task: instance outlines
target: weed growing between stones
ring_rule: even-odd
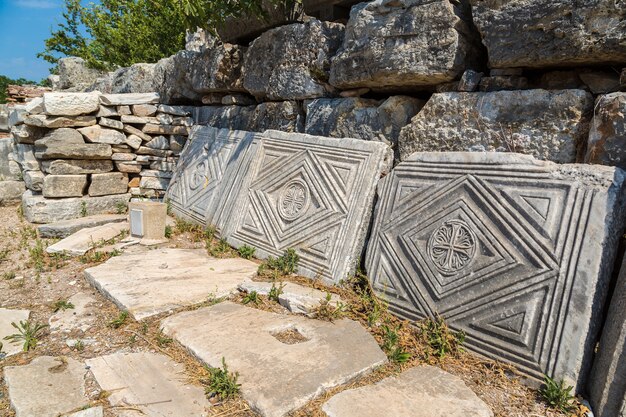
[[[439,316],[434,319],[424,319],[418,326],[419,332],[428,347],[424,353],[427,359],[432,356],[440,360],[444,359],[446,355],[459,353],[463,351],[463,346],[466,336],[463,331],[455,332],[451,331],[442,317]]]
[[[333,303],[331,302],[332,298],[332,294],[328,291],[325,298],[321,300],[319,306],[317,306],[313,314],[316,319],[332,322],[341,318],[344,316],[345,305],[341,302]]]
[[[281,282],[277,287],[276,284],[277,283],[273,283],[271,288],[268,294],[268,298],[273,301],[274,301],[279,304],[279,300],[281,294],[282,295],[284,291],[285,284]]]
[[[12,280],[16,278],[16,273],[12,271],[10,271],[2,274],[2,279],[5,280]]]
[[[161,332],[160,333],[156,335],[155,339],[160,348],[161,347],[165,347],[168,345],[173,342],[173,339],[168,337]]]
[[[121,201],[116,204],[116,211],[118,215],[125,214],[127,211],[128,209],[127,204]]]
[[[45,249],[43,241],[40,239],[36,239],[35,245],[29,249],[30,261],[30,265],[35,268],[36,272],[43,272],[45,264]]]
[[[563,380],[558,381],[546,375],[544,377],[544,383],[539,392],[541,396],[551,408],[564,413],[570,413],[576,408],[573,402],[574,397],[571,393],[573,387],[569,386],[566,386]]]
[[[254,256],[256,248],[245,245],[238,249],[238,252],[241,257],[245,259],[250,259]]]
[[[121,327],[125,324],[128,317],[128,312],[124,311],[123,311],[119,313],[118,317],[109,322],[108,326],[114,329],[118,329]]]
[[[260,301],[258,293],[256,291],[252,291],[247,294],[246,294],[242,300],[242,303],[245,304],[253,303],[258,305]]]
[[[228,243],[223,239],[218,240],[220,241],[215,242],[212,240],[207,239],[207,250],[209,254],[213,257],[220,258],[225,257],[232,256],[232,249]]]
[[[224,357],[222,359],[222,368],[212,368],[206,367],[209,373],[209,377],[208,381],[203,381],[206,386],[205,391],[208,397],[211,398],[215,397],[222,401],[237,397],[239,394],[241,385],[237,382],[239,374],[235,373],[229,371]]]
[[[411,354],[403,349],[400,345],[400,339],[398,333],[402,326],[390,327],[390,325],[383,325],[381,328],[383,332],[383,343],[382,348],[387,355],[389,360],[396,363],[407,363],[411,358]]]
[[[168,240],[169,239],[171,238],[173,234],[173,230],[171,226],[170,225],[166,225],[165,228],[165,236]]]
[[[3,339],[16,343],[23,342],[23,351],[26,352],[35,349],[38,343],[38,337],[40,337],[43,330],[48,326],[43,324],[35,323],[31,323],[29,319],[25,321],[20,321],[18,325],[14,322],[10,323],[14,328],[18,330],[18,333],[7,336]]]
[[[53,312],[64,311],[70,309],[74,309],[75,307],[72,303],[65,300],[58,300],[53,304],[52,309],[53,307]]]
[[[273,278],[274,280],[282,276],[286,276],[296,273],[299,260],[299,256],[293,248],[288,248],[283,254],[283,255],[277,258],[269,257],[258,267],[258,276]]]
[[[87,205],[85,201],[84,201],[82,202],[81,203],[81,207],[80,211],[81,217],[87,217],[88,215]]]

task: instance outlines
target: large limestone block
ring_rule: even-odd
[[[125,143],[126,139],[126,135],[118,130],[112,129],[104,128],[99,125],[92,126],[79,129],[77,130],[83,135],[87,142],[94,143],[103,143],[113,145],[117,145]]]
[[[47,199],[28,190],[23,194],[22,201],[22,207],[25,218],[30,222],[39,224],[52,223],[57,221],[73,219],[86,216],[83,213],[85,210],[87,215],[91,215],[111,213],[116,213],[118,208],[122,204],[127,205],[130,199],[130,194],[126,194],[97,197],[69,198],[59,199]]]
[[[106,397],[110,405],[115,408],[139,410],[136,414],[146,416],[164,416],[193,417],[206,416],[210,405],[204,393],[203,387],[199,385],[186,383],[184,377],[185,367],[173,361],[168,357],[160,354],[141,352],[137,353],[117,353],[92,359],[86,361],[100,387],[111,394]]]
[[[23,125],[15,126],[11,128],[11,133],[14,138],[18,143],[25,144],[34,144],[35,141],[42,138],[49,131],[44,128],[35,127],[24,124]]]
[[[125,93],[149,93],[155,91],[154,80],[154,73],[156,64],[140,63],[131,66],[118,69],[111,76],[111,88],[110,92],[114,94]]]
[[[48,175],[44,178],[42,190],[44,197],[49,198],[76,197],[82,197],[87,187],[87,175]]]
[[[86,397],[85,380],[87,371],[82,363],[67,357],[58,357],[42,356],[34,359],[27,365],[5,367],[4,376],[8,389],[9,398],[17,417],[54,417],[80,409],[88,405],[90,400]]]
[[[105,106],[113,106],[111,105],[121,106],[159,103],[159,94],[155,92],[148,92],[146,93],[140,93],[118,94],[107,94],[99,96],[100,102]]]
[[[25,186],[29,189],[33,191],[41,192],[43,187],[44,179],[44,173],[40,171],[23,171],[23,179]]]
[[[51,254],[58,253],[73,256],[81,256],[98,245],[111,240],[118,236],[123,232],[129,230],[129,224],[126,222],[116,222],[88,228],[84,228],[65,238],[47,247],[46,251]]]
[[[593,65],[622,64],[626,63],[626,9],[622,3],[611,0],[533,0],[511,1],[489,0],[470,0],[475,24],[480,32],[488,52],[490,67],[497,68],[526,67],[530,68],[563,67],[574,65]]]
[[[95,227],[111,223],[117,223],[125,221],[127,217],[126,215],[114,215],[102,214],[61,221],[49,224],[38,226],[38,235],[42,238],[65,238],[83,229]]]
[[[20,310],[0,308],[0,341],[3,345],[0,351],[0,359],[2,355],[9,356],[14,355],[23,351],[23,343],[10,341],[3,339],[6,337],[14,334],[18,331],[12,326],[12,322],[18,324],[22,321],[28,321],[30,314],[30,310]]]
[[[621,168],[626,168],[626,93],[613,93],[598,97],[594,110],[585,162],[617,166]]]
[[[60,128],[58,129],[50,130],[43,138],[36,140],[35,145],[42,146],[54,143],[57,144],[83,144],[84,140],[82,136],[78,130],[70,128]]]
[[[13,153],[14,159],[20,166],[22,170],[26,171],[33,170],[39,170],[40,166],[39,161],[35,158],[34,147],[35,146],[24,144],[19,143],[15,145],[15,152]]]
[[[36,143],[36,149],[35,156],[39,159],[47,160],[52,159],[68,159],[91,160],[107,160],[111,158],[112,152],[111,146],[108,144],[81,144],[57,142],[50,142],[52,143],[42,144]]]
[[[53,314],[48,321],[51,332],[61,332],[65,333],[80,332],[83,334],[93,326],[97,319],[98,309],[96,305],[98,301],[90,294],[78,292],[72,296],[66,301],[75,307],[65,310],[61,309]]]
[[[480,57],[479,38],[471,29],[469,5],[465,2],[451,2],[447,0],[424,1],[402,0],[396,1],[377,0],[358,4],[351,11],[342,48],[332,61],[330,83],[339,88],[367,87],[379,90],[431,86],[455,80],[469,67],[475,66]]]
[[[128,175],[120,172],[112,172],[108,173],[95,174],[91,175],[91,181],[88,192],[90,196],[100,196],[118,194],[124,194],[128,192],[128,181],[129,183]]]
[[[587,390],[594,414],[599,417],[626,417],[626,273],[626,261],[622,263],[620,272],[610,304],[592,371],[587,384]]]
[[[240,159],[225,176],[218,206],[228,217],[217,217],[216,226],[233,247],[254,246],[258,257],[281,256],[286,249],[294,248],[300,256],[298,272],[304,276],[323,279],[326,283],[337,283],[352,274],[359,262],[369,224],[377,182],[381,175],[389,170],[392,150],[384,143],[351,139],[340,140],[301,134],[292,134],[268,130],[261,138],[255,138],[247,148],[236,152]]]
[[[399,140],[400,160],[406,160],[413,152],[444,151],[484,151],[515,152],[533,155],[537,158],[562,163],[571,163],[579,160],[577,154],[586,139],[589,122],[593,108],[593,97],[583,90],[527,90],[523,91],[502,91],[486,93],[444,93],[434,94],[423,108],[401,132]]]
[[[129,312],[135,319],[139,320],[183,307],[190,306],[204,302],[210,296],[217,298],[227,296],[237,291],[237,287],[240,283],[253,277],[256,273],[258,265],[253,262],[237,258],[229,259],[221,259],[209,258],[204,250],[160,249],[130,254],[112,258],[102,265],[85,270],[86,279],[120,308]]]
[[[0,138],[0,181],[5,180],[16,179],[18,178],[13,178],[14,176],[9,167],[9,156],[13,151],[14,147],[12,138]]]
[[[113,162],[109,160],[60,160],[45,160],[41,161],[41,167],[42,171],[48,174],[59,175],[82,174],[89,174],[106,173],[113,170]]]
[[[397,150],[398,137],[402,128],[407,125],[423,106],[425,101],[405,96],[394,96],[384,101],[359,98],[322,99],[313,100],[306,105],[306,118],[305,133],[309,134],[339,138],[350,137],[385,142]]]
[[[242,154],[234,152],[240,143],[249,143],[255,135],[249,132],[218,129],[206,126],[197,126],[192,129],[190,139],[182,153],[173,177],[169,184],[166,196],[170,203],[173,211],[177,216],[200,225],[213,224],[217,223],[219,217],[229,213],[223,213],[217,203],[227,167],[235,165]]]
[[[223,302],[214,306],[171,316],[162,322],[163,332],[174,338],[209,366],[220,367],[224,358],[230,370],[239,373],[242,394],[253,410],[265,417],[281,417],[302,406],[327,390],[340,385],[368,372],[386,362],[386,357],[372,336],[357,322],[345,319],[332,323],[304,318],[300,316],[271,313],[228,302]],[[289,330],[298,332],[305,340],[288,345],[279,339],[280,333]]]
[[[322,408],[328,417],[378,417],[383,416],[406,417],[431,417],[435,416],[458,417],[493,417],[493,413],[485,403],[465,385],[461,379],[433,366],[423,365],[403,372],[398,376],[389,377],[375,384],[344,391],[336,395],[324,404]]]
[[[20,181],[0,181],[0,205],[10,204],[20,200],[25,190],[25,186],[24,182]]]
[[[343,41],[344,25],[336,23],[322,22],[314,18],[304,23],[297,23],[270,30],[264,33],[251,44],[245,55],[243,74],[245,89],[259,99],[280,100],[299,100],[329,96],[330,88],[327,83],[330,69],[330,61]]]
[[[197,108],[195,116],[195,124],[204,125],[208,125],[213,127],[234,130],[241,130],[253,132],[263,132],[266,130],[278,130],[288,132],[299,132],[303,130],[304,120],[302,110],[298,102],[292,101],[282,101],[280,102],[265,102],[255,106],[207,106]]]
[[[58,116],[34,115],[30,115],[24,119],[24,124],[28,126],[55,129],[59,128],[80,127],[90,126],[96,124],[96,116],[76,116],[72,117]]]
[[[57,66],[59,78],[59,83],[58,88],[63,90],[68,89],[83,89],[94,83],[98,78],[103,76],[105,73],[99,70],[87,67],[86,63],[82,58],[76,57],[67,57],[59,59]]]
[[[96,112],[99,108],[99,93],[44,93],[44,103],[45,113],[49,115],[64,116],[76,116]]]
[[[365,264],[375,292],[390,303],[390,309],[401,316],[412,319],[441,314],[452,328],[467,332],[467,347],[486,356],[512,363],[532,378],[543,379],[543,373],[564,379],[578,391],[591,363],[594,344],[601,325],[601,318],[618,242],[623,226],[625,175],[621,169],[584,165],[559,165],[518,154],[484,153],[416,153],[395,168],[379,185],[379,197]]]

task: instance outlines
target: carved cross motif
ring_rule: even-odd
[[[279,198],[279,205],[278,207],[280,215],[286,220],[293,220],[306,211],[309,203],[309,191],[306,185],[302,182],[298,180],[295,180],[288,183],[283,189]]]
[[[460,220],[449,220],[442,224],[431,236],[428,243],[428,251],[430,258],[437,269],[444,274],[453,274],[463,269],[473,260],[476,249],[476,238],[474,234],[466,223]]]

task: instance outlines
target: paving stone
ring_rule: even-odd
[[[46,251],[49,253],[61,253],[73,256],[81,256],[105,241],[108,241],[116,237],[126,230],[129,230],[129,224],[125,222],[106,224],[89,228],[84,228],[73,234],[52,245],[47,247]]]
[[[517,154],[480,153],[415,153],[379,183],[379,198],[365,262],[375,292],[389,302],[391,310],[403,317],[414,319],[441,314],[453,329],[466,331],[468,337],[465,346],[486,356],[515,364],[521,372],[538,379],[548,374],[563,378],[579,392],[580,384],[589,367],[594,344],[601,325],[598,318],[603,309],[623,221],[625,174],[621,169],[586,165],[560,165]]]
[[[45,160],[41,161],[41,170],[47,174],[60,175],[87,174],[105,173],[113,170],[113,163],[109,160]]]
[[[232,246],[239,247],[246,245],[256,247],[256,255],[262,258],[281,256],[286,249],[294,248],[300,257],[298,273],[309,278],[320,278],[328,283],[337,283],[352,274],[359,263],[371,215],[376,186],[382,173],[388,172],[392,158],[390,147],[384,143],[354,139],[335,139],[267,130],[260,139],[255,138],[237,164],[222,185],[218,207],[230,216],[224,220],[218,218],[213,223]]]
[[[91,407],[87,409],[79,411],[75,413],[65,415],[62,417],[103,417],[104,415],[104,411],[102,406],[98,406],[96,407]]]
[[[61,221],[53,223],[38,226],[38,235],[42,238],[65,238],[85,228],[90,228],[112,223],[118,223],[126,221],[127,217],[128,216],[124,215],[100,214],[102,215],[96,215]]]
[[[595,416],[602,417],[624,417],[626,409],[626,260],[621,265],[619,276],[612,296],[595,360],[587,385],[588,396]]]
[[[152,353],[116,353],[111,355],[90,359],[86,361],[101,388],[111,393],[107,398],[112,407],[128,407],[139,410],[140,415],[155,417],[175,416],[180,417],[192,417],[207,416],[210,405],[204,393],[203,387],[186,383],[184,375],[185,369],[182,365],[174,362],[166,356]]]
[[[2,308],[0,308],[0,342],[3,346],[0,352],[9,356],[19,353],[23,351],[23,344],[19,342],[16,343],[9,341],[3,339],[6,337],[14,334],[18,331],[13,327],[11,323],[19,324],[19,322],[28,320],[30,314],[30,310],[17,310]]]
[[[11,404],[16,412],[16,417],[53,417],[76,410],[88,405],[89,401],[85,394],[85,379],[86,370],[83,364],[71,358],[43,356],[33,359],[29,365],[5,367],[4,372]]]
[[[330,323],[293,315],[283,315],[259,310],[226,301],[210,307],[177,314],[162,321],[163,332],[174,338],[210,367],[221,367],[223,357],[230,371],[239,373],[242,396],[250,405],[253,410],[266,417],[280,417],[304,405],[327,390],[347,382],[385,363],[387,359],[372,336],[357,322],[345,319]],[[293,329],[308,340],[293,344],[288,344],[279,340],[276,335]]]
[[[280,304],[292,312],[307,315],[313,313],[322,301],[326,300],[328,293],[313,288],[307,287],[289,282],[278,282],[274,283],[253,281],[246,281],[239,285],[239,290],[249,293],[253,291],[261,295],[268,295],[273,287],[279,288],[283,289],[278,298]],[[330,304],[338,307],[341,302],[341,297],[335,294],[331,294]]]
[[[179,217],[200,225],[211,224],[217,224],[219,218],[228,215],[228,212],[220,211],[220,206],[216,204],[225,172],[229,166],[235,166],[241,154],[234,151],[240,143],[244,146],[249,143],[256,134],[242,131],[230,131],[226,129],[218,129],[207,126],[197,126],[191,129],[190,139],[184,149],[167,191],[166,198],[170,201],[173,212]]]
[[[90,196],[99,196],[119,194],[124,194],[128,192],[128,175],[120,172],[109,172],[111,173],[95,174],[91,175],[91,181],[88,192]]]
[[[128,311],[138,320],[186,306],[197,304],[207,300],[210,295],[218,298],[235,292],[239,283],[255,275],[258,267],[255,263],[241,259],[220,259],[208,258],[205,250],[159,249],[114,257],[102,265],[85,270],[85,275],[89,282],[109,298],[120,308]]]
[[[155,104],[159,102],[159,95],[156,93],[135,93],[131,94],[105,94],[100,96],[100,101],[104,106],[114,105],[123,106],[145,104]]]
[[[44,197],[49,198],[72,197],[81,197],[86,189],[87,185],[87,175],[48,175],[44,178],[42,190]]]
[[[45,93],[43,94],[45,113],[49,115],[68,116],[76,116],[84,114],[88,114],[99,110],[99,93],[66,93],[54,92],[52,93]]]
[[[50,317],[49,321],[50,331],[74,332],[73,331],[87,332],[96,320],[96,308],[93,306],[96,300],[92,295],[84,293],[76,293],[66,301],[74,305],[73,309],[61,310],[55,313]]]
[[[126,135],[118,130],[112,129],[103,128],[99,125],[97,125],[79,129],[78,130],[85,138],[87,142],[96,143],[102,143],[106,144],[115,145],[125,143],[126,139]]]
[[[130,198],[130,194],[115,195],[98,197],[68,198],[60,199],[47,199],[40,195],[37,195],[28,190],[22,195],[22,206],[25,218],[32,223],[52,223],[57,221],[73,219],[83,217],[83,209],[90,215],[113,213],[117,212],[117,207],[121,204],[127,205]]]
[[[452,375],[436,367],[424,365],[404,371],[399,376],[387,378],[375,384],[344,391],[336,395],[323,405],[322,409],[328,417],[378,417],[383,416],[406,417],[431,417],[435,416],[456,417],[492,417],[493,413],[488,406],[469,389],[460,378]]]

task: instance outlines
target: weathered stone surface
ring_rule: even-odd
[[[134,135],[140,138],[144,141],[149,141],[153,138],[151,136],[145,133],[144,133],[139,129],[133,126],[129,125],[125,125],[124,128],[124,132],[128,133],[130,135]]]
[[[73,305],[73,309],[59,310],[51,316],[48,323],[51,331],[59,331],[68,333],[73,332],[87,332],[96,320],[96,309],[94,305],[97,301],[92,295],[84,293],[77,293],[70,297],[67,301]]]
[[[130,147],[136,150],[140,147],[143,141],[142,140],[139,136],[132,134],[131,134],[126,137],[125,143]]]
[[[23,171],[23,180],[26,187],[31,190],[39,192],[42,191],[44,180],[44,176],[43,172],[39,171]]]
[[[620,234],[623,223],[625,174],[621,169],[584,165],[560,165],[517,154],[482,153],[416,153],[399,165],[379,185],[379,198],[365,262],[374,290],[390,302],[390,310],[410,319],[441,313],[452,328],[467,332],[467,347],[489,357],[515,363],[520,371],[541,380],[544,373],[563,378],[578,390],[589,367]]]
[[[258,267],[255,263],[241,259],[220,259],[208,258],[205,250],[167,249],[157,249],[114,257],[102,265],[85,270],[85,275],[88,281],[116,304],[120,308],[129,312],[137,321],[148,317],[206,301],[209,295],[217,298],[229,295],[237,290],[238,284],[255,275]]]
[[[458,87],[458,91],[463,92],[472,92],[477,90],[480,82],[484,74],[481,72],[477,72],[468,68],[463,74],[459,83]]]
[[[233,169],[236,174],[227,174],[220,193],[221,199],[218,204],[222,213],[230,213],[230,217],[216,215],[214,223],[232,246],[254,246],[258,257],[279,256],[288,248],[294,248],[300,256],[298,273],[311,278],[320,278],[329,283],[336,283],[348,277],[358,264],[368,226],[377,182],[381,175],[389,169],[391,149],[383,143],[351,139],[339,140],[300,134],[291,134],[268,130],[261,138],[255,138],[246,151],[236,151],[239,159]]]
[[[146,124],[142,129],[143,132],[148,134],[165,135],[163,134],[172,135],[170,134],[177,135],[189,135],[189,128],[185,126],[172,126],[166,125]]]
[[[137,162],[131,161],[129,162],[115,162],[115,165],[118,171],[125,173],[140,173],[142,169],[142,165]]]
[[[100,101],[103,105],[107,106],[116,105],[118,106],[129,105],[152,104],[159,103],[159,94],[157,93],[150,92],[146,93],[120,94],[105,94],[100,96]]]
[[[186,107],[182,106],[174,106],[163,104],[159,104],[158,107],[158,112],[162,113],[169,114],[176,116],[182,116],[182,117],[190,115],[190,111]]]
[[[166,178],[148,177],[141,177],[140,187],[145,189],[149,189],[165,191],[167,190],[171,179]]]
[[[112,152],[111,146],[107,144],[82,144],[58,142],[52,142],[40,145],[37,140],[36,145],[36,151],[35,156],[39,159],[68,159],[95,160],[110,159]]]
[[[279,130],[287,132],[298,132],[303,130],[304,119],[299,104],[293,101],[285,101],[283,102],[268,102],[262,103],[257,106],[208,106],[199,108],[194,118],[197,124],[205,125],[233,130],[241,130],[255,132],[263,132],[266,130]]]
[[[106,106],[100,105],[98,112],[96,113],[96,117],[108,117],[119,116],[119,114],[116,106]]]
[[[626,62],[626,10],[622,5],[611,0],[587,0],[574,4],[568,0],[530,0],[511,2],[470,0],[475,24],[480,32],[488,52],[490,67],[497,68],[524,67],[534,68],[551,67],[562,67],[570,65],[583,65],[622,64]]]
[[[6,180],[4,181],[0,181],[0,205],[3,205],[15,202],[20,200],[25,188],[24,182],[20,181]]]
[[[124,128],[124,124],[121,121],[113,119],[102,117],[100,117],[98,122],[100,126],[108,127],[114,129],[122,130]]]
[[[15,151],[13,154],[15,160],[20,166],[22,170],[39,170],[40,166],[39,161],[35,158],[34,149],[33,145],[21,144],[16,144],[14,149]]]
[[[169,139],[163,136],[157,136],[149,142],[145,144],[146,147],[156,149],[165,149],[165,150],[169,149]]]
[[[9,397],[17,417],[57,417],[61,414],[68,413],[88,405],[89,401],[85,393],[85,378],[86,370],[83,364],[71,358],[65,357],[57,357],[43,356],[33,359],[28,365],[20,366],[11,366],[4,369],[4,376],[8,389]]]
[[[118,172],[111,172],[109,173],[95,174],[91,175],[91,181],[88,192],[90,197],[119,194],[124,194],[128,192],[128,177],[126,174]]]
[[[140,244],[149,245],[159,243],[166,241],[165,235],[167,220],[167,204],[159,202],[147,201],[132,201],[129,206],[129,210],[131,222],[131,236],[137,238],[141,238]]]
[[[103,128],[99,125],[92,126],[79,129],[77,130],[83,135],[87,142],[94,143],[101,143],[115,145],[125,143],[126,139],[126,135],[118,130]]]
[[[29,115],[24,120],[24,124],[32,127],[55,128],[84,127],[94,125],[96,124],[96,116],[76,116],[72,117],[37,115]]]
[[[488,77],[484,77],[480,80],[479,87],[479,91],[483,92],[487,92],[507,90],[520,90],[529,89],[528,79],[526,77],[516,76],[490,76]]]
[[[617,166],[624,169],[626,168],[626,93],[613,93],[598,97],[594,110],[585,162]]]
[[[142,117],[134,115],[123,115],[125,116],[121,116],[121,123],[140,124],[155,123],[159,123],[159,120],[155,117]]]
[[[57,142],[63,144],[83,144],[84,140],[81,135],[79,131],[74,129],[68,128],[62,128],[49,131],[43,138],[36,141],[36,145],[42,146],[53,142]]]
[[[87,67],[86,63],[82,58],[76,57],[67,57],[59,59],[57,66],[59,78],[59,83],[58,88],[63,90],[68,89],[83,89],[94,83],[99,78],[106,74],[101,71]]]
[[[187,137],[183,136],[175,135],[171,135],[169,139],[169,147],[172,151],[176,152],[180,152],[183,150],[184,146],[187,141]]]
[[[115,213],[119,204],[123,204],[127,205],[130,198],[130,194],[115,195],[110,196],[56,199],[47,199],[42,196],[33,194],[29,189],[23,194],[22,201],[22,206],[25,218],[32,223],[52,223],[57,221],[73,219],[83,217],[83,207],[88,215],[92,215],[110,213]]]
[[[48,175],[45,176],[42,189],[44,197],[48,198],[71,197],[81,197],[86,190],[87,184],[87,175]]]
[[[92,407],[73,413],[61,416],[64,417],[104,417],[104,413],[103,408],[102,406],[98,406],[96,407]]]
[[[42,238],[65,238],[85,228],[91,228],[107,224],[123,222],[127,219],[125,215],[116,215],[102,214],[100,215],[96,215],[61,221],[44,225],[38,226],[38,235]]]
[[[12,138],[0,138],[0,181],[7,180],[16,180],[19,178],[13,178],[14,176],[9,166],[9,156],[14,150],[13,142]]]
[[[613,70],[608,71],[581,71],[578,75],[581,80],[589,89],[594,94],[604,94],[619,91],[620,87],[620,74]]]
[[[240,143],[248,144],[255,137],[253,133],[241,131],[231,131],[224,129],[217,129],[205,126],[195,126],[191,132],[190,139],[181,155],[177,168],[167,190],[166,197],[170,202],[173,211],[176,215],[199,225],[216,224],[222,216],[228,215],[228,211],[223,213],[217,203],[219,199],[220,186],[224,180],[225,172],[229,166],[234,166],[241,155],[234,151]]]
[[[135,159],[136,155],[127,151],[123,152],[117,153],[113,153],[111,157],[112,161],[131,161]]]
[[[99,110],[99,94],[95,93],[44,93],[44,101],[45,113],[49,115],[66,116],[76,116],[84,114],[88,114]]]
[[[400,159],[405,160],[415,151],[493,151],[526,153],[538,158],[563,163],[577,162],[577,153],[587,135],[589,122],[593,108],[593,98],[589,93],[579,90],[548,91],[544,90],[527,90],[523,91],[504,91],[488,93],[444,93],[434,94],[410,124],[403,128],[399,140]]]
[[[469,67],[473,67],[480,57],[479,38],[471,29],[469,5],[465,2],[453,3],[447,0],[422,1],[399,0],[394,2],[377,0],[358,4],[352,8],[342,48],[332,61],[330,83],[337,88],[369,87],[378,90],[430,86],[455,80]]]
[[[145,104],[141,105],[136,105],[132,106],[132,112],[135,116],[142,117],[150,117],[154,116],[157,112],[158,107],[156,105],[148,104]]]
[[[110,92],[114,94],[125,93],[150,93],[155,91],[154,78],[155,64],[139,63],[131,66],[118,69],[111,76],[111,88]]]
[[[43,99],[43,97],[34,97],[24,105],[24,108],[28,114],[39,114],[44,112]]]
[[[163,171],[159,170],[148,169],[144,169],[141,174],[142,176],[147,177],[154,177],[158,178],[171,179],[173,175],[173,172],[169,172],[164,170]]]
[[[130,115],[132,114],[131,107],[130,105],[118,105],[116,107],[118,115],[122,116],[125,115]]]
[[[113,170],[113,163],[109,160],[45,160],[41,161],[41,170],[47,174],[60,175],[83,174],[92,174],[109,172]]]
[[[408,417],[431,417],[435,416],[458,417],[492,417],[493,413],[486,404],[471,391],[460,378],[452,375],[436,367],[424,365],[402,372],[399,376],[387,378],[376,384],[344,391],[336,395],[324,404],[322,408],[328,417],[377,417],[381,416]]]
[[[129,230],[129,224],[126,222],[120,222],[116,223],[111,223],[93,227],[82,229],[54,244],[46,248],[47,253],[62,253],[73,256],[79,256],[83,255],[103,242],[109,241],[119,235],[125,230]]]
[[[140,352],[142,353],[117,353],[92,359],[86,361],[101,388],[111,394],[106,398],[112,407],[131,408],[140,415],[151,416],[167,416],[190,417],[206,416],[210,405],[206,397],[202,386],[186,383],[183,377],[185,370],[183,365],[174,362],[167,356],[158,354]]]
[[[289,282],[277,282],[273,283],[253,281],[246,281],[239,285],[239,290],[249,293],[253,291],[261,295],[268,295],[273,287],[278,288],[282,291],[278,297],[279,303],[292,312],[302,314],[309,315],[315,312],[316,308],[319,307],[321,302],[326,300],[328,293],[313,288],[300,285]],[[337,308],[341,302],[341,297],[335,294],[331,294],[330,305]]]
[[[47,129],[30,126],[24,124],[24,125],[15,126],[11,128],[11,133],[17,142],[17,143],[28,144],[34,144],[35,141],[41,138],[48,132]]]
[[[342,43],[345,27],[341,24],[320,21],[316,19],[311,19],[305,23],[297,23],[270,30],[264,33],[253,42],[246,53],[243,72],[245,89],[258,99],[281,100],[301,100],[328,96],[332,89],[327,83],[330,67],[330,60]]]
[[[180,313],[162,321],[163,331],[181,343],[197,357],[210,366],[219,367],[224,357],[229,369],[239,373],[242,394],[253,410],[267,417],[282,417],[329,389],[342,384],[386,362],[386,357],[370,334],[356,322],[345,319],[332,323],[313,320],[293,315],[281,315],[250,308],[229,302],[223,302],[214,306],[193,311]],[[289,344],[280,341],[275,335],[286,330],[295,330],[307,339],[301,343]],[[286,375],[290,383],[284,383]]]
[[[384,101],[358,98],[326,99],[316,99],[306,105],[307,112],[305,133],[316,135],[341,138],[357,138],[385,142],[397,150],[398,137],[402,128],[407,125],[423,106],[425,101],[405,96],[394,96]]]
[[[4,355],[9,356],[19,353],[23,351],[23,343],[10,341],[3,339],[6,337],[15,334],[16,330],[11,323],[19,324],[20,321],[25,321],[29,319],[30,314],[30,310],[19,310],[0,308],[0,341],[3,345],[0,351],[0,359],[4,353]]]
[[[598,350],[590,377],[587,384],[587,390],[594,414],[599,417],[624,417],[626,409],[626,262],[623,262],[610,304]]]

